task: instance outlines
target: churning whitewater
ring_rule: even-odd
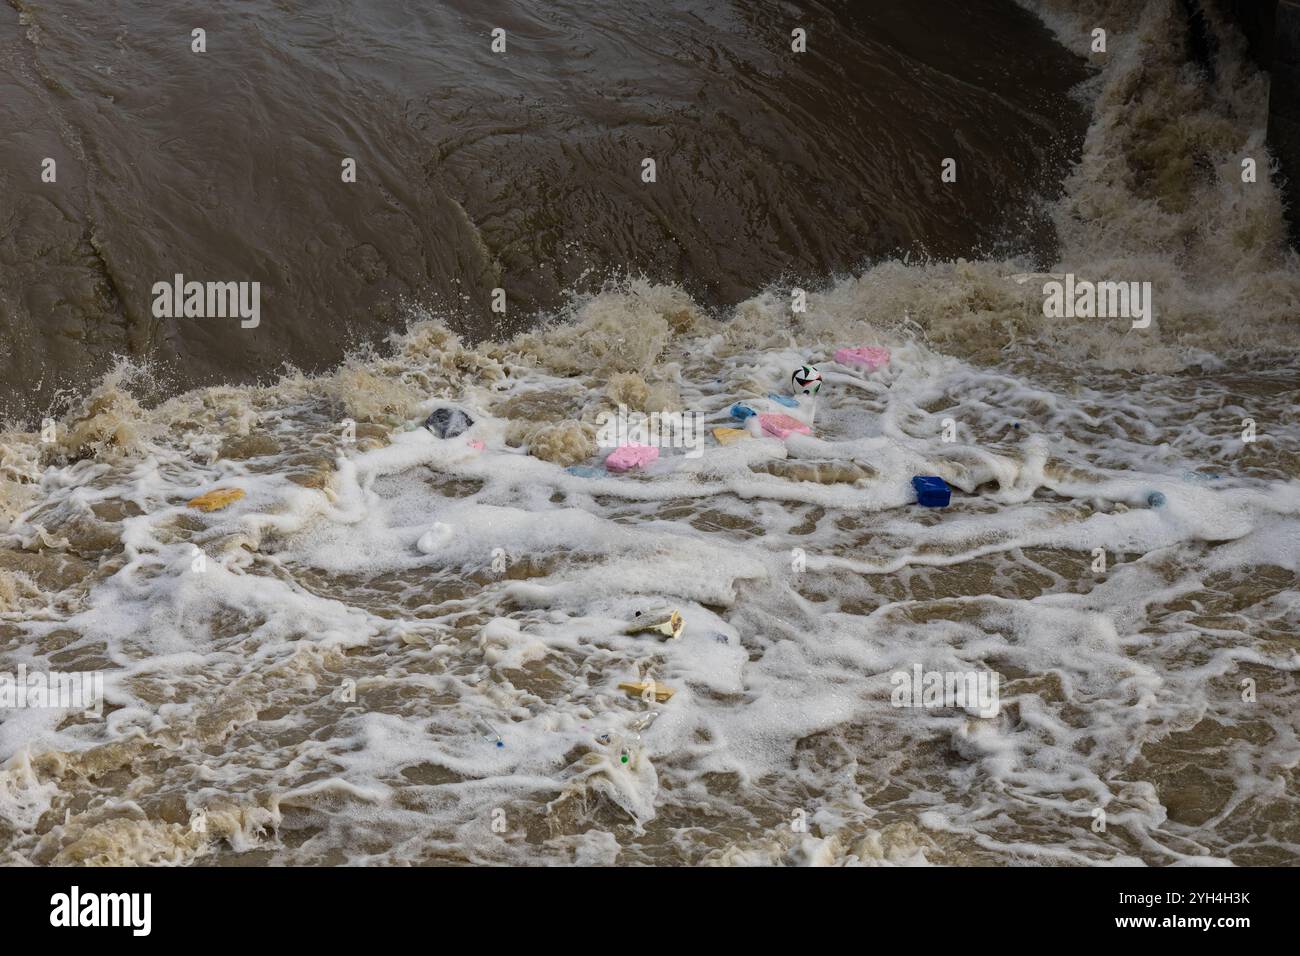
[[[102,712],[32,707],[7,711],[0,727],[0,864],[456,863],[1253,864],[1294,862],[1300,849],[1300,601],[1300,369],[1295,321],[1300,279],[1273,184],[1241,182],[1242,157],[1266,160],[1263,85],[1223,23],[1214,79],[1187,66],[1178,3],[1153,1],[1137,12],[1109,11],[1111,50],[1078,93],[1092,112],[1082,154],[1050,210],[1061,250],[1048,272],[1025,260],[881,261],[855,274],[807,284],[806,311],[793,310],[791,286],[774,286],[722,313],[706,309],[679,286],[630,278],[574,300],[539,329],[469,345],[439,315],[418,316],[383,349],[360,351],[326,375],[287,374],[272,385],[207,387],[147,405],[147,369],[124,362],[43,433],[13,428],[0,437],[0,671],[103,672]],[[655,460],[622,473],[606,469],[599,425],[618,411],[701,416],[703,446],[664,444]],[[1151,321],[1045,314],[1044,285],[1060,276],[1150,282]],[[821,372],[810,432],[775,437],[736,419],[733,405],[769,409],[804,364]],[[1092,16],[1040,9],[1064,44],[1086,55]],[[974,675],[961,705],[923,700],[928,675]],[[954,491],[948,509],[918,509],[912,476],[941,476]],[[834,360],[839,349],[887,347],[890,361],[875,370]]]

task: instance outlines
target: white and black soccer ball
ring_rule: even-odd
[[[809,365],[802,365],[793,372],[791,378],[793,391],[797,394],[810,395],[815,396],[820,390],[822,383],[822,376],[816,367]]]

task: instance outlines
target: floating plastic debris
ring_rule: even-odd
[[[643,467],[657,460],[659,456],[659,449],[653,446],[631,443],[615,449],[605,460],[605,466],[609,471],[622,472]]]
[[[712,433],[718,442],[723,445],[730,445],[742,439],[750,437],[748,432],[742,429],[738,429],[725,427],[717,427],[712,429]]]
[[[475,728],[480,734],[484,740],[490,743],[494,743],[497,748],[504,748],[504,742],[499,733],[489,724],[484,719],[476,717],[474,721]]]
[[[811,428],[806,424],[788,416],[779,414],[763,414],[759,416],[760,425],[765,433],[784,439],[791,434],[811,434]]]
[[[786,407],[793,408],[799,407],[799,401],[791,397],[779,395],[774,393],[769,393],[768,398]]]
[[[1149,507],[1156,508],[1160,508],[1166,504],[1167,500],[1164,494],[1158,491],[1153,491],[1147,495],[1147,503]]]
[[[238,488],[230,488],[226,489],[217,489],[188,500],[188,506],[209,512],[224,508],[245,497],[245,491]]]
[[[639,734],[633,733],[627,736],[610,732],[605,732],[596,736],[595,740],[598,745],[609,749],[611,756],[615,756],[620,766],[628,766],[636,755],[643,749]]]
[[[729,413],[731,417],[743,421],[748,418],[753,416],[757,413],[753,409],[741,403],[736,403],[730,408]]]
[[[680,636],[684,628],[684,619],[679,611],[674,610],[667,617],[646,615],[641,612],[637,612],[638,620],[631,622],[623,632],[628,635],[635,635],[645,633],[656,633],[673,640]]]
[[[424,426],[440,438],[445,439],[455,437],[463,433],[473,426],[474,420],[462,410],[449,407],[441,407],[434,410],[424,422]]]
[[[913,486],[916,491],[918,504],[927,507],[947,507],[950,502],[951,489],[943,479],[936,476],[914,476],[912,481]]]
[[[630,723],[626,732],[622,734],[607,732],[597,736],[596,741],[603,746],[609,747],[613,753],[617,754],[619,765],[629,766],[635,757],[643,751],[644,747],[640,734],[649,728],[660,716],[660,711],[651,711],[642,715]]]
[[[834,355],[834,360],[841,365],[863,367],[869,372],[874,371],[890,363],[891,355],[889,349],[882,347],[873,347],[839,349]]]
[[[660,716],[662,712],[656,711],[650,711],[640,717],[629,725],[629,729],[638,734],[648,729]]]
[[[600,478],[607,477],[608,473],[604,467],[600,466],[578,465],[575,465],[564,468],[566,472],[577,477],[588,478]]]
[[[640,698],[648,692],[653,693],[656,702],[663,703],[668,702],[676,691],[652,680],[643,682],[625,682],[618,684],[619,688],[634,697]]]

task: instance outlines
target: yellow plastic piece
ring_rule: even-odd
[[[668,701],[675,694],[675,690],[652,681],[644,682],[625,682],[618,685],[619,689],[623,690],[632,696],[641,698],[647,690],[652,690],[655,697],[656,702],[663,703]]]
[[[717,427],[712,430],[714,436],[721,445],[729,445],[744,438],[750,437],[748,432],[742,429],[738,429],[726,427]]]
[[[188,505],[206,512],[210,512],[224,508],[246,496],[245,492],[238,488],[227,488],[214,490],[189,500]]]

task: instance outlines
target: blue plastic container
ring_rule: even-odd
[[[927,507],[947,507],[950,502],[951,490],[943,479],[935,476],[915,476],[912,480],[913,486],[917,493],[917,500],[919,505]]]
[[[731,407],[730,412],[731,417],[742,421],[756,414],[754,410],[743,404],[737,403]]]
[[[789,396],[784,396],[774,393],[769,393],[768,398],[786,407],[793,408],[799,407],[799,401]]]

